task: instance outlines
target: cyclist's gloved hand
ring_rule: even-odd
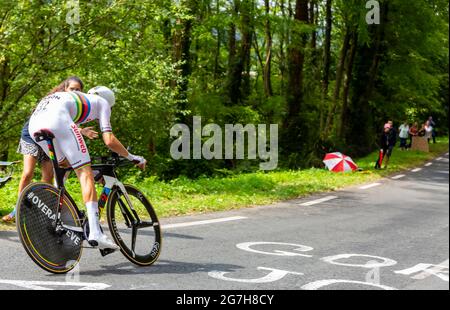
[[[128,154],[127,159],[131,161],[137,165],[140,169],[145,169],[145,166],[147,162],[142,156],[132,155],[134,154],[129,153],[129,156]]]

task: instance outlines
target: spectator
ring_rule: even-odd
[[[377,160],[375,165],[375,169],[381,169],[382,162],[385,156],[386,153],[387,155],[388,150],[389,142],[388,144],[389,137],[389,133],[391,129],[389,124],[387,122],[384,126],[384,128],[379,140],[380,150],[379,156]]]
[[[426,136],[426,128],[425,126],[427,125],[423,124],[422,123],[420,130],[418,130],[418,136],[422,137]]]
[[[430,124],[432,127],[432,135],[433,143],[436,143],[436,125],[435,121],[434,121],[432,116],[430,116],[428,120]]]
[[[400,145],[401,150],[407,150],[408,147],[407,142],[409,135],[409,134],[410,129],[408,124],[406,121],[399,127],[399,131]]]
[[[411,148],[412,144],[413,137],[418,136],[418,124],[419,123],[415,122],[410,126],[409,132],[410,142],[408,147]]]
[[[387,152],[385,153],[384,160],[385,164],[384,169],[387,169],[390,158],[397,141],[397,132],[393,125],[393,121],[389,121],[390,127],[387,139],[388,139],[387,144],[388,144],[387,148]]]
[[[429,143],[432,137],[433,127],[430,122],[431,121],[427,121],[424,125],[425,132],[425,136],[428,142]]]

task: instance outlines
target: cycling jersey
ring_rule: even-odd
[[[111,109],[107,101],[100,96],[78,92],[57,92],[46,97],[41,100],[30,119],[29,130],[32,137],[35,141],[34,134],[43,129],[48,130],[54,134],[55,138],[54,142],[56,155],[59,162],[67,159],[74,170],[90,164],[90,157],[83,137],[77,125],[89,122],[98,119],[101,132],[112,132],[110,121]],[[37,142],[49,156],[49,153],[46,141]]]

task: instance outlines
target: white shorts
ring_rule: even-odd
[[[31,117],[29,127],[29,131],[31,136],[50,158],[49,149],[46,141],[37,142],[34,136],[35,133],[43,129],[50,131],[55,137],[53,141],[56,157],[59,163],[67,159],[71,166],[75,170],[91,164],[91,161],[87,147],[84,139],[79,128],[73,121],[68,113],[60,110],[58,113],[51,112],[43,113]]]

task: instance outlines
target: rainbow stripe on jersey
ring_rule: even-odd
[[[78,92],[70,92],[75,101],[76,108],[77,112],[76,115],[73,120],[76,123],[81,123],[85,121],[89,115],[91,110],[91,104],[87,97],[83,94]]]

